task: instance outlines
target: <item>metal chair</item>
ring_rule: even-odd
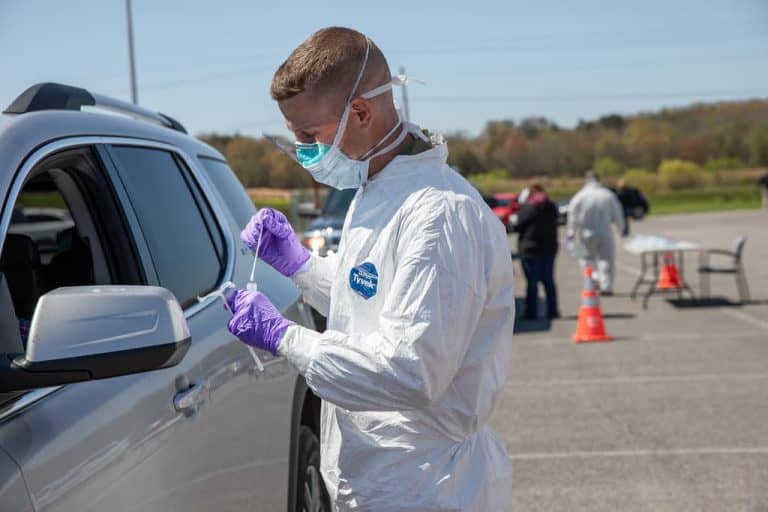
[[[739,292],[741,302],[745,303],[750,301],[750,297],[747,280],[744,270],[742,258],[743,251],[747,238],[746,236],[739,236],[733,243],[731,250],[719,249],[710,249],[701,252],[699,262],[699,278],[702,297],[710,297],[710,276],[713,274],[733,274],[736,280],[736,284]],[[715,264],[710,264],[710,256],[720,256],[730,259],[726,262]]]

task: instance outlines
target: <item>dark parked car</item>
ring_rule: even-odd
[[[626,218],[632,218],[636,220],[642,219],[649,211],[649,204],[643,193],[638,189],[620,182],[618,187],[609,187],[617,196],[622,206]]]
[[[618,188],[610,187],[610,190],[614,192],[618,197],[624,211],[625,218],[631,218],[635,220],[641,220],[649,213],[650,206],[647,200],[641,191],[633,187],[625,187],[621,192]],[[565,199],[557,202],[558,212],[558,222],[561,226],[567,224],[568,207],[570,200]]]
[[[302,235],[302,243],[313,252],[322,256],[337,251],[341,235],[341,231],[346,214],[356,193],[356,189],[339,190],[331,189],[322,208],[320,215],[311,222]]]

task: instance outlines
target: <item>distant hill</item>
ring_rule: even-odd
[[[480,137],[468,138],[458,135],[449,137],[451,152],[450,163],[465,174],[503,169],[512,177],[579,175],[602,159],[609,161],[623,169],[638,168],[655,171],[663,159],[681,159],[701,165],[722,163],[735,167],[768,165],[768,100],[757,100],[703,104],[629,116],[610,114],[593,121],[581,121],[576,128],[563,129],[543,118],[531,118],[518,121],[489,121]]]
[[[768,99],[744,101],[694,104],[690,106],[628,116],[610,114],[591,121],[581,121],[576,128],[564,129],[545,118],[537,117],[515,120],[489,121],[478,138],[449,133],[450,164],[466,176],[490,171],[515,178],[535,176],[577,176],[590,168],[616,175],[632,170],[656,171],[663,159],[675,159],[687,161],[716,170],[749,166],[768,166]],[[206,134],[200,137],[224,153],[243,184],[252,187],[260,186],[286,188],[304,187],[312,183],[309,175],[265,140],[238,135]]]

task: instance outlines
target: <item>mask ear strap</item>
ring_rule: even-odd
[[[347,100],[347,104],[349,104],[353,98],[354,98],[365,71],[369,57],[370,49],[370,40],[366,37],[366,48],[362,65],[356,80]]]
[[[365,99],[370,99],[379,95],[383,94],[388,91],[392,89],[393,84],[394,83],[390,82],[375,88],[361,95],[360,94],[360,98]]]
[[[359,96],[364,99],[369,99],[382,94],[386,92],[396,85],[399,86],[403,86],[412,82],[424,85],[426,82],[409,77],[406,75],[394,75],[390,81]]]
[[[402,127],[402,130],[400,134],[393,142],[381,149],[372,154],[370,150],[363,158],[362,160],[368,161],[376,157],[386,153],[396,148],[405,138],[409,133],[404,124],[400,123],[394,127]]]
[[[396,132],[398,128],[402,126],[403,122],[402,113],[399,108],[396,110],[398,118],[398,121],[387,134],[383,137],[379,143],[370,149],[364,154],[362,156],[359,160],[366,160],[373,157],[369,155],[371,155],[379,146]]]
[[[368,61],[370,50],[370,40],[366,37],[366,49],[362,65],[350,94],[345,105],[345,108],[340,121],[339,128],[338,128],[332,144],[333,147],[339,148],[345,131],[346,125],[349,115],[349,111],[352,99],[355,97],[355,94],[363,77]]]

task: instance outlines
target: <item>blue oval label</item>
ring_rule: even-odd
[[[351,269],[349,279],[349,283],[352,290],[367,300],[376,295],[378,282],[378,274],[375,265],[369,262],[365,262]]]

